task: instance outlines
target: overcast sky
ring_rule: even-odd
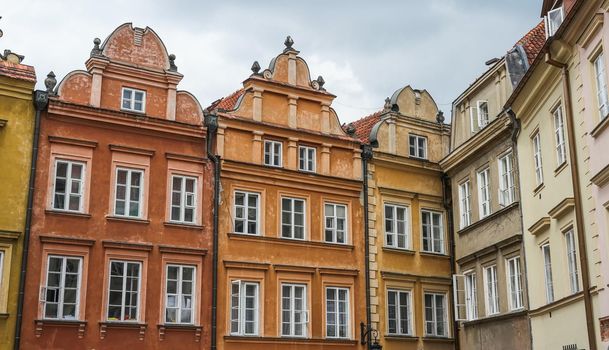
[[[0,50],[8,49],[26,56],[24,63],[35,66],[40,87],[48,71],[53,70],[60,79],[73,69],[83,69],[96,36],[103,39],[123,22],[132,22],[135,27],[152,27],[164,42],[169,52],[177,56],[176,63],[184,77],[179,88],[193,92],[204,107],[214,100],[235,91],[249,75],[252,62],[257,59],[264,68],[284,48],[283,43],[286,35],[291,35],[300,54],[309,64],[312,78],[323,75],[327,90],[337,96],[333,104],[342,123],[352,121],[380,109],[384,99],[397,89],[407,85],[429,91],[445,114],[449,116],[451,103],[485,68],[484,61],[501,56],[539,20],[541,0],[492,0],[312,1],[196,1],[139,1],[113,0],[95,1],[73,0],[21,0],[5,2],[0,8],[0,28],[5,34],[0,40]]]

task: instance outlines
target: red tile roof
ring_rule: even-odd
[[[207,109],[211,110],[216,108],[219,109],[228,111],[234,109],[237,102],[240,97],[245,93],[245,89],[240,89],[225,97],[219,99],[213,102]]]
[[[537,56],[541,50],[545,43],[546,39],[545,28],[545,24],[543,20],[532,29],[516,43],[522,45],[527,55],[529,64],[531,64]]]
[[[359,139],[363,143],[369,143],[369,136],[372,129],[375,124],[380,121],[381,116],[384,111],[381,110],[355,121],[351,123],[355,128],[355,137]],[[345,125],[344,127],[345,131],[348,125]]]
[[[36,76],[35,72],[34,67],[17,63],[6,61],[0,59],[0,76],[3,76],[15,79],[23,80],[32,82],[36,82]]]

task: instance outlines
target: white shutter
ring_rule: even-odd
[[[477,128],[478,112],[478,108],[470,105],[470,113],[471,131],[472,133],[476,132]]]
[[[454,308],[455,321],[467,321],[466,303],[465,282],[465,276],[454,274],[453,277],[453,286]]]
[[[46,292],[47,288],[45,287],[40,287],[40,290],[39,301],[45,303],[46,301]]]

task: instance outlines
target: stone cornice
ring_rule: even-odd
[[[606,166],[594,175],[592,176],[591,181],[593,184],[599,187],[602,187],[609,183],[609,165],[606,165]]]
[[[372,164],[377,164],[377,165],[405,171],[409,170],[427,173],[431,172],[434,173],[441,174],[442,170],[439,163],[421,159],[402,156],[383,152],[374,151],[374,155],[372,160]]]

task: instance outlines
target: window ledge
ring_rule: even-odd
[[[7,319],[10,315],[9,313],[0,313],[0,319]]]
[[[538,186],[533,189],[533,196],[537,196],[545,187],[545,184],[542,182],[541,184],[537,185]]]
[[[476,320],[463,321],[462,324],[466,327],[488,322],[494,322],[513,318],[522,316],[526,316],[528,311],[525,309],[521,309],[517,310],[504,313],[500,313],[475,319]]]
[[[145,332],[147,328],[147,324],[143,323],[123,321],[105,321],[99,322],[100,330],[100,339],[104,339],[107,334],[107,329],[111,328],[120,329],[128,329],[139,330],[139,339],[141,342],[144,338]]]
[[[269,242],[279,244],[289,245],[304,246],[313,246],[321,248],[329,249],[346,250],[353,250],[355,246],[346,244],[329,243],[320,241],[301,240],[281,238],[275,237],[269,237],[261,235],[246,234],[238,233],[228,233],[229,239],[242,240],[252,241]]]
[[[286,337],[275,337],[253,336],[245,336],[227,335],[223,338],[228,342],[240,342],[263,343],[280,343],[291,344],[295,343],[318,344],[333,345],[331,344],[344,345],[355,345],[359,342],[352,339],[341,339],[319,338],[308,338]]]
[[[40,337],[43,333],[45,327],[48,326],[78,328],[78,338],[81,339],[83,338],[87,324],[87,320],[73,320],[51,319],[38,319],[34,321],[35,325],[35,333],[36,337]]]
[[[170,227],[180,228],[196,230],[203,230],[205,226],[194,224],[188,223],[174,222],[168,221],[170,222],[164,222],[164,225]]]
[[[487,222],[489,222],[493,220],[499,216],[502,215],[513,208],[517,207],[520,203],[517,201],[515,201],[510,204],[475,222],[471,224],[460,229],[457,232],[458,235],[461,235],[471,231]]]
[[[411,341],[415,342],[418,341],[419,338],[416,336],[409,335],[391,334],[385,334],[384,339],[391,340],[407,341]]]
[[[44,214],[50,215],[67,216],[85,218],[91,218],[91,215],[86,213],[59,210],[51,209],[46,209]]]
[[[456,340],[454,338],[439,336],[426,336],[422,338],[422,340],[428,342],[437,342],[448,343],[452,343]]]
[[[605,116],[593,129],[590,133],[593,138],[597,138],[609,125],[609,116]]]
[[[148,220],[139,218],[125,217],[108,215],[106,218],[108,221],[127,222],[141,224],[148,224],[151,222]]]
[[[441,253],[424,251],[419,251],[420,255],[425,256],[433,257],[438,258],[450,259],[450,256],[445,253]]]
[[[409,255],[414,255],[416,252],[414,250],[408,249],[391,247],[387,246],[383,246],[382,249],[384,251],[389,252],[402,254]]]
[[[189,324],[173,324],[167,323],[165,324],[161,324],[157,325],[159,333],[159,338],[161,341],[165,339],[165,334],[167,330],[176,331],[190,332],[190,331],[194,332],[194,339],[196,343],[200,342],[202,330],[202,326],[195,325]]]
[[[555,178],[559,174],[566,168],[568,164],[566,160],[560,164],[554,171],[554,174]]]

